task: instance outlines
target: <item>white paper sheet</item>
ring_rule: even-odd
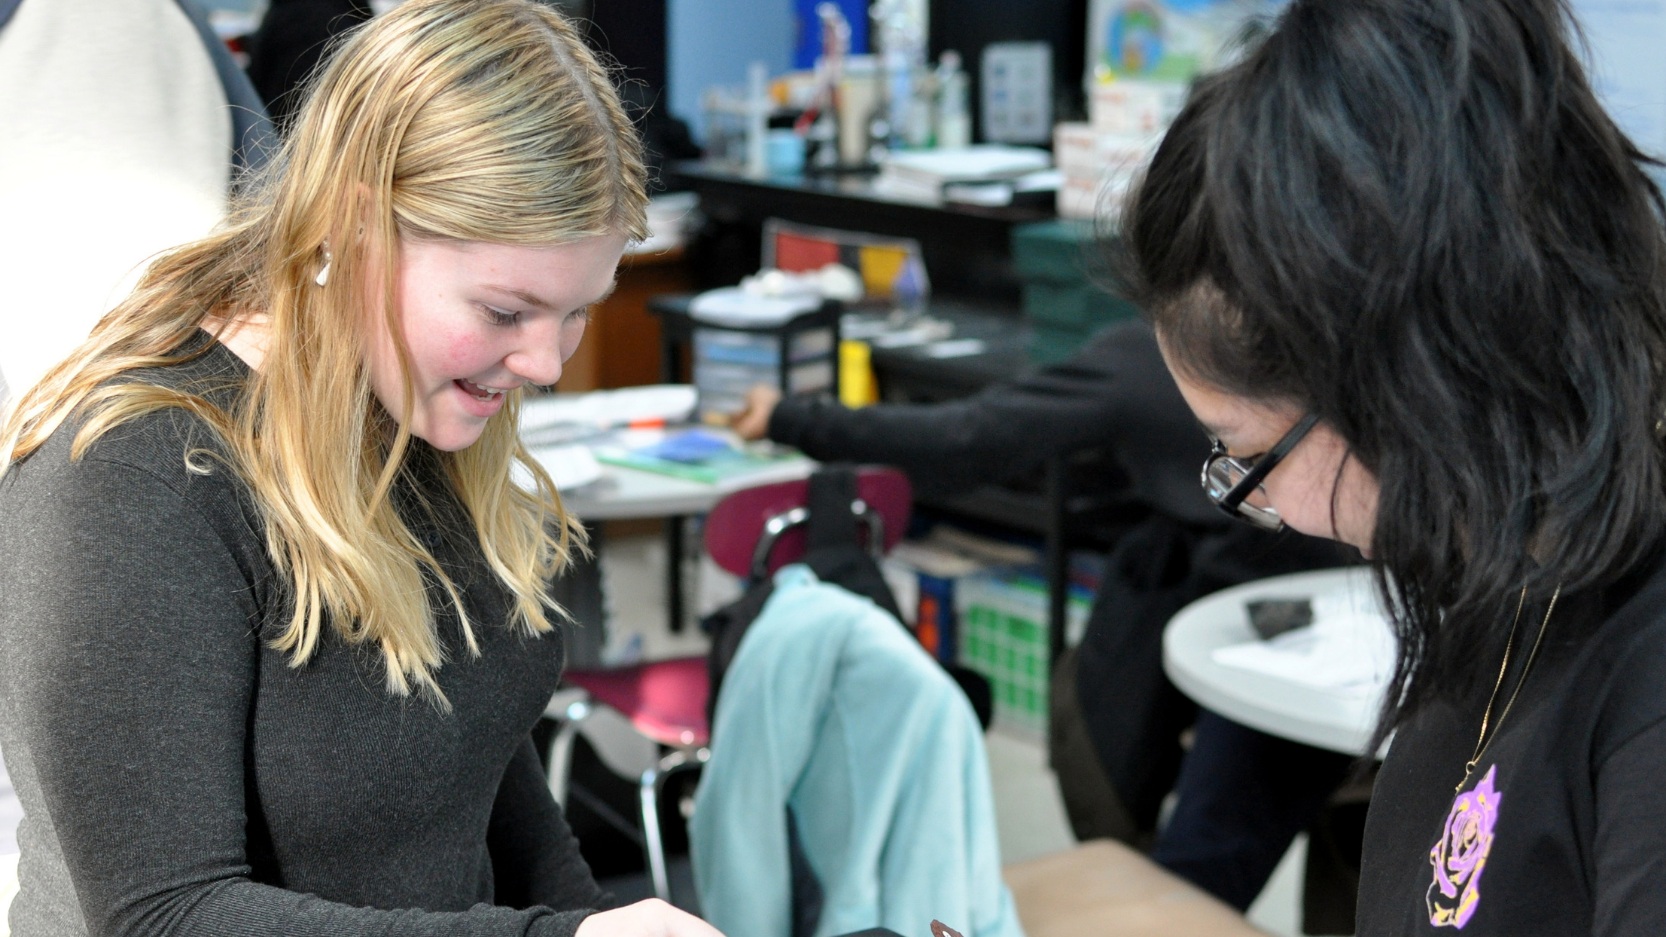
[[[1219,648],[1212,652],[1212,659],[1219,664],[1262,673],[1305,686],[1323,689],[1348,698],[1364,698],[1378,694],[1392,672],[1396,643],[1387,623],[1369,600],[1346,596],[1323,596],[1313,599],[1314,620],[1311,625],[1284,633],[1270,640],[1260,640]]]

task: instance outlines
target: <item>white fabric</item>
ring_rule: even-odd
[[[207,233],[225,212],[231,162],[232,123],[224,91],[199,34],[174,0],[25,0],[0,34],[0,269],[0,370],[15,396],[80,343],[97,319],[127,292],[144,262],[158,251]]]

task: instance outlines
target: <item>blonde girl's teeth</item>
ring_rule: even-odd
[[[490,388],[465,379],[461,379],[461,383],[465,385],[469,390],[477,395],[483,395],[488,398],[494,398],[502,395],[505,391],[498,389]]]

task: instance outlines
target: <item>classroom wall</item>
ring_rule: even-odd
[[[749,63],[763,61],[773,76],[790,70],[796,39],[793,0],[669,0],[667,7],[668,81],[671,113],[689,122],[698,135],[701,127],[700,99],[705,89],[714,85],[744,87]]]
[[[700,98],[705,88],[715,84],[742,86],[749,62],[764,61],[774,75],[790,69],[796,43],[795,10],[800,0],[668,0],[668,64],[671,111],[700,128]],[[1666,0],[1573,0],[1572,5],[1589,41],[1594,84],[1619,123],[1649,152],[1666,155],[1666,55],[1659,54],[1666,37]],[[197,0],[206,9],[248,14],[263,9],[267,0]]]
[[[1666,0],[1574,0],[1572,6],[1589,44],[1592,85],[1618,124],[1646,151],[1658,157],[1666,155],[1666,51]],[[1666,174],[1656,171],[1657,180],[1666,184]]]

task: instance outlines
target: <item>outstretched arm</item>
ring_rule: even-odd
[[[905,469],[921,488],[944,490],[1009,478],[1034,470],[1049,458],[1089,446],[1117,446],[1124,437],[1141,430],[1152,394],[1178,396],[1164,370],[1148,328],[1138,322],[1108,328],[1069,359],[990,386],[970,397],[946,402],[918,404],[881,404],[858,409],[847,408],[824,396],[803,395],[780,399],[767,390],[756,392],[736,424],[737,432],[761,434],[765,426],[770,439],[798,447],[816,459],[887,463]]]

